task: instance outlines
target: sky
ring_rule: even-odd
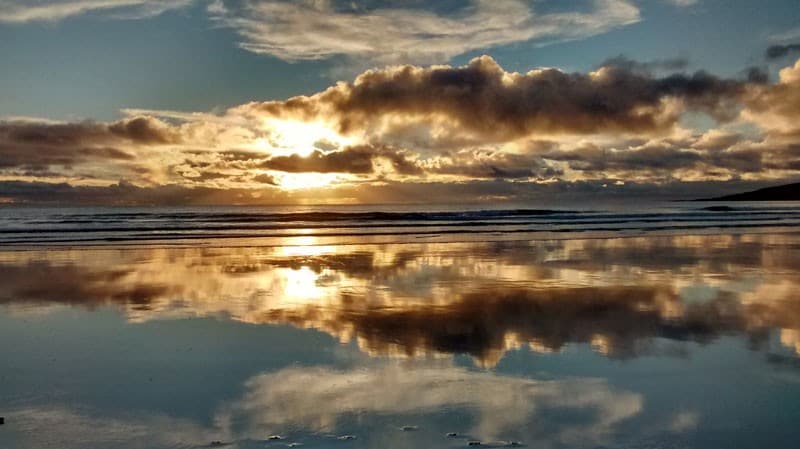
[[[711,196],[800,180],[800,8],[795,0],[448,0],[433,2],[418,0],[0,0],[0,203],[139,205],[225,204],[532,203],[563,198],[642,198],[675,199]]]

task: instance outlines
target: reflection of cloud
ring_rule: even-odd
[[[657,339],[708,342],[726,333],[741,334],[761,344],[770,330],[783,329],[782,342],[794,348],[793,332],[800,329],[800,306],[796,294],[800,286],[793,275],[799,269],[793,235],[707,236],[690,236],[571,240],[544,242],[328,246],[211,249],[143,248],[120,251],[101,250],[0,253],[0,304],[41,307],[51,304],[121,305],[131,321],[209,316],[220,316],[251,323],[286,324],[325,331],[344,342],[356,341],[365,353],[403,357],[471,354],[481,365],[494,365],[506,351],[528,346],[533,351],[557,351],[570,344],[587,344],[608,357],[631,357],[659,349]],[[319,243],[310,235],[305,243]]]
[[[567,288],[495,290],[490,292],[458,295],[445,305],[435,306],[418,305],[414,307],[370,308],[361,298],[350,296],[343,298],[341,308],[330,309],[309,304],[292,308],[274,309],[254,317],[258,322],[287,323],[302,327],[320,329],[337,336],[343,340],[356,339],[363,350],[375,355],[411,356],[429,354],[467,353],[472,355],[483,365],[494,365],[507,350],[526,345],[536,351],[557,351],[571,343],[590,343],[598,352],[611,357],[629,357],[647,351],[650,340],[656,337],[707,342],[726,332],[745,332],[749,330],[748,311],[738,307],[736,303],[722,298],[703,304],[683,305],[671,290],[648,287],[605,287],[601,288]],[[759,327],[771,325],[769,321],[756,323]]]
[[[239,422],[249,433],[260,434],[296,426],[326,432],[335,431],[338,419],[357,416],[367,419],[377,416],[466,412],[471,415],[474,435],[486,439],[506,438],[509,434],[545,446],[556,442],[566,444],[580,440],[599,442],[619,423],[638,414],[642,407],[642,400],[639,395],[612,389],[604,381],[581,379],[553,381],[541,381],[469,371],[461,368],[423,368],[408,369],[392,366],[354,371],[336,371],[325,368],[288,368],[275,373],[259,375],[248,381],[246,395],[217,416],[217,421],[226,425]],[[549,422],[551,416],[560,412],[565,417],[569,412],[581,417],[572,422],[567,418],[557,424]]]
[[[79,304],[92,306],[107,303],[127,304],[136,307],[146,308],[151,303],[170,294],[175,289],[167,285],[150,281],[140,282],[122,282],[126,278],[130,278],[130,272],[123,270],[88,270],[84,267],[72,265],[56,265],[45,262],[33,262],[22,266],[0,265],[0,277],[5,285],[0,294],[0,302],[33,302],[46,303],[50,302]]]
[[[191,421],[167,416],[131,414],[124,416],[111,417],[68,407],[48,405],[47,407],[29,407],[6,411],[7,427],[3,432],[9,432],[11,441],[17,440],[19,447],[33,447],[41,449],[72,449],[123,447],[133,449],[147,449],[173,447],[184,447],[188,444],[205,445],[211,441],[224,439],[224,432],[207,429]]]
[[[800,330],[794,329],[782,329],[780,332],[780,342],[785,346],[794,350],[798,354],[800,354]]]
[[[698,413],[690,411],[685,411],[676,415],[673,419],[669,426],[669,429],[675,432],[682,432],[694,429],[697,427],[700,419]]]
[[[603,442],[619,424],[640,414],[643,404],[641,395],[613,388],[601,379],[535,380],[443,366],[411,367],[393,364],[349,371],[339,371],[322,367],[288,368],[250,378],[245,384],[243,396],[216,408],[213,423],[201,423],[188,419],[142,412],[113,412],[59,405],[19,407],[5,411],[12,446],[60,449],[122,447],[130,448],[207,447],[213,440],[252,447],[265,440],[268,435],[294,433],[308,442],[330,439],[329,432],[356,431],[360,440],[381,439],[384,433],[394,428],[390,423],[441,415],[461,417],[455,430],[468,431],[475,438],[533,441],[540,447],[571,445],[579,441]],[[445,435],[437,434],[440,442]]]

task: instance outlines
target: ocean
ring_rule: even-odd
[[[322,242],[373,242],[396,243],[421,239],[440,241],[512,239],[570,238],[586,236],[636,235],[646,233],[703,233],[724,230],[791,230],[800,225],[800,205],[791,202],[769,203],[662,202],[649,204],[615,203],[546,208],[473,206],[469,208],[454,206],[331,206],[273,207],[91,208],[70,209],[66,208],[0,207],[0,245],[165,244],[246,244],[283,245],[299,238],[313,237]]]

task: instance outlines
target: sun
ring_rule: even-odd
[[[305,158],[319,147],[315,146],[320,142],[325,142],[336,147],[343,147],[351,144],[353,139],[341,135],[326,124],[319,122],[308,122],[267,118],[264,125],[270,134],[270,152],[277,156],[296,154]],[[262,140],[259,144],[263,145],[267,142]]]
[[[276,157],[296,155],[302,157],[307,157],[317,150],[328,152],[337,150],[353,144],[355,140],[351,137],[341,135],[328,125],[318,121],[303,121],[266,118],[264,122],[264,128],[268,135],[267,137],[256,139],[253,146],[260,151],[267,153],[272,157]],[[284,190],[297,190],[327,187],[343,179],[342,174],[330,173],[294,173],[273,172],[269,173],[277,180],[277,185]]]

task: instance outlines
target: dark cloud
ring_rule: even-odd
[[[694,143],[664,139],[647,142],[633,148],[609,149],[592,144],[584,144],[573,148],[552,150],[541,155],[550,160],[566,162],[571,169],[582,172],[589,176],[601,173],[624,180],[632,175],[643,177],[675,176],[675,170],[684,169],[691,169],[708,175],[717,173],[721,170],[731,170],[735,173],[747,173],[760,171],[765,167],[762,163],[764,157],[763,152],[757,149],[746,147],[739,149],[733,149],[729,147],[707,147],[716,143],[711,141],[699,144],[704,146],[701,150]]]
[[[73,165],[94,160],[107,161],[111,160],[128,161],[135,159],[133,155],[122,150],[110,147],[50,147],[17,145],[0,143],[0,168],[12,168],[17,167],[24,168],[34,173],[38,171],[46,174],[47,167],[55,165],[66,167],[72,167]]]
[[[544,204],[552,204],[555,197],[562,204],[578,202],[583,205],[587,197],[598,200],[681,199],[694,199],[700,196],[721,196],[797,181],[797,177],[756,181],[744,181],[735,177],[728,181],[701,181],[693,182],[679,181],[668,177],[658,183],[626,181],[622,186],[613,183],[620,179],[610,176],[588,181],[524,182],[495,178],[455,182],[437,181],[400,182],[387,180],[369,184],[346,184],[295,191],[290,195],[267,184],[263,189],[239,188],[221,188],[172,184],[149,187],[138,187],[125,182],[104,186],[75,186],[65,183],[0,181],[0,200],[23,204],[123,205],[207,205],[246,204],[253,205],[276,204],[295,204],[299,199],[319,201],[349,198],[365,204],[414,203],[467,204],[535,201]]]
[[[581,171],[594,172],[609,170],[667,170],[671,171],[680,168],[691,167],[702,160],[702,156],[698,152],[685,150],[675,146],[668,142],[653,142],[636,149],[612,151],[591,144],[587,144],[567,151],[561,150],[548,152],[545,156],[549,159],[566,161],[572,169]]]
[[[539,133],[645,133],[667,129],[676,123],[681,111],[664,103],[668,99],[680,100],[689,109],[706,112],[720,119],[729,119],[736,113],[732,106],[746,90],[747,81],[719,78],[704,72],[656,77],[628,67],[608,65],[590,74],[566,73],[553,69],[540,69],[523,74],[506,72],[489,56],[473,59],[467,66],[422,68],[413,66],[403,66],[365,72],[352,83],[341,83],[313,96],[295,97],[286,101],[245,105],[243,111],[306,119],[324,117],[335,122],[341,132],[355,131],[386,120],[421,122],[443,119],[455,130],[495,141],[506,141]]]
[[[51,145],[75,145],[112,142],[117,139],[123,139],[137,144],[176,143],[180,141],[179,134],[167,124],[155,118],[144,116],[140,116],[109,123],[95,122],[90,121],[71,123],[59,123],[28,121],[0,121],[0,135],[4,141],[22,144]]]
[[[252,178],[253,181],[263,184],[272,185],[278,185],[278,183],[274,176],[264,173],[257,175]]]
[[[180,140],[177,132],[161,121],[150,117],[136,117],[111,123],[88,122],[70,123],[58,123],[23,121],[0,121],[0,168],[21,168],[36,172],[46,172],[49,166],[71,167],[78,164],[93,162],[122,161],[133,161],[137,157],[125,148],[135,146],[176,143]]]
[[[170,144],[179,143],[181,140],[180,134],[166,124],[158,120],[149,117],[139,116],[112,123],[108,125],[108,131],[117,136],[139,144]]]
[[[752,66],[754,67],[749,67],[744,70],[743,73],[745,79],[754,84],[766,84],[769,80],[769,75],[766,69],[762,67]]]
[[[792,53],[800,53],[800,43],[793,43],[791,44],[783,44],[773,45],[767,48],[765,52],[765,57],[770,60],[782,58]]]
[[[0,181],[0,197],[21,204],[35,204],[110,205],[146,206],[213,205],[246,204],[262,204],[270,202],[273,197],[262,197],[263,190],[255,189],[217,188],[198,186],[192,187],[174,184],[149,187],[140,187],[124,181],[106,186],[75,186],[65,183],[28,182],[18,181]],[[283,204],[287,203],[286,198],[280,198]]]
[[[425,169],[429,173],[445,175],[454,175],[473,178],[508,179],[536,178],[541,179],[552,178],[563,174],[563,171],[549,163],[543,158],[537,155],[525,154],[517,154],[498,151],[465,150],[436,160],[435,163]]]
[[[633,72],[636,72],[648,74],[655,70],[672,71],[681,71],[686,69],[689,63],[688,59],[680,57],[676,58],[661,59],[648,61],[637,61],[629,58],[623,55],[619,55],[615,57],[607,59],[597,67],[615,67]]]
[[[338,151],[326,152],[316,150],[307,156],[302,156],[295,154],[284,156],[277,156],[264,160],[257,164],[258,168],[295,173],[311,172],[324,173],[341,173],[366,174],[374,172],[375,159],[380,158],[387,160],[396,172],[402,174],[422,174],[422,169],[409,159],[409,153],[404,150],[386,146],[365,144],[361,145],[350,146]]]
[[[373,173],[373,152],[359,148],[353,148],[345,150],[328,153],[316,150],[309,155],[304,157],[297,154],[273,157],[260,164],[261,168],[294,173],[312,172],[325,173],[351,173],[358,174]]]

